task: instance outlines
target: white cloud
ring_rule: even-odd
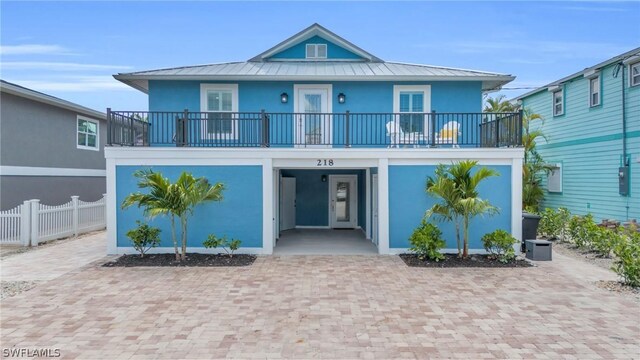
[[[586,42],[564,41],[539,41],[517,42],[507,41],[503,42],[499,41],[463,41],[451,43],[449,47],[455,52],[463,54],[501,54],[507,56],[518,53],[521,60],[524,56],[530,62],[544,62],[550,59],[570,59],[579,58],[601,60],[630,50],[633,47],[609,43]]]
[[[84,76],[66,77],[60,80],[31,80],[7,79],[7,81],[29,88],[39,91],[46,92],[50,91],[71,92],[95,92],[108,90],[111,91],[134,91],[132,88],[114,79],[110,76]]]
[[[91,64],[72,63],[64,62],[30,62],[1,62],[0,67],[4,70],[37,70],[60,71],[79,71],[102,70],[127,70],[133,68],[130,66],[113,65]]]
[[[58,55],[62,54],[66,55],[71,54],[71,51],[68,49],[59,45],[30,44],[23,44],[19,45],[0,45],[0,54],[5,55],[30,55],[39,54]]]

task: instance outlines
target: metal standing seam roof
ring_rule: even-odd
[[[148,80],[239,80],[279,80],[283,81],[290,80],[340,81],[349,80],[372,81],[399,80],[404,81],[431,81],[435,80],[446,81],[483,81],[483,90],[494,90],[514,79],[511,75],[471,70],[424,65],[389,62],[324,61],[271,61],[269,62],[235,62],[181,67],[116,74],[115,78],[144,92],[148,91]]]

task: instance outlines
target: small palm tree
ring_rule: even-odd
[[[148,193],[137,192],[129,195],[125,198],[122,204],[122,209],[125,209],[136,204],[139,208],[143,208],[144,215],[150,218],[153,218],[160,215],[169,216],[171,227],[171,233],[176,257],[176,261],[180,259],[177,243],[177,239],[175,225],[175,215],[180,207],[181,197],[176,187],[172,184],[168,178],[163,177],[161,173],[154,172],[149,169],[136,171],[133,177],[139,178],[138,187],[142,189],[147,189]]]
[[[222,193],[224,186],[221,182],[211,186],[206,178],[194,178],[191,173],[182,172],[176,183],[172,183],[168,178],[163,177],[161,173],[147,169],[134,172],[134,176],[139,179],[138,187],[142,189],[148,189],[148,193],[137,192],[127,196],[122,204],[123,210],[135,204],[144,209],[144,215],[152,218],[159,215],[169,216],[170,220],[172,237],[176,260],[186,260],[187,229],[188,217],[192,215],[195,207],[200,204],[207,201],[222,201]],[[175,221],[176,217],[180,219],[181,231],[181,252],[178,248]]]
[[[180,210],[176,215],[180,218],[182,233],[181,241],[182,249],[181,261],[186,259],[186,254],[188,219],[192,214],[195,207],[203,203],[211,201],[221,201],[223,198],[222,193],[225,186],[221,183],[210,185],[207,179],[203,177],[196,178],[190,173],[182,172],[175,185],[178,188],[182,198]]]
[[[429,177],[427,181],[427,193],[433,196],[441,198],[442,202],[435,205],[426,213],[430,216],[434,215],[441,220],[453,221],[456,226],[456,234],[458,245],[458,255],[464,258],[468,257],[469,236],[468,231],[471,219],[477,216],[486,214],[493,215],[498,213],[498,208],[490,204],[488,200],[484,200],[479,197],[478,186],[484,179],[499,175],[496,171],[482,166],[473,175],[472,172],[478,161],[464,160],[448,166],[438,165],[435,178]],[[463,249],[460,245],[460,227],[463,231]]]
[[[541,185],[540,174],[549,172],[551,168],[545,163],[542,157],[536,150],[536,140],[540,138],[546,139],[546,137],[540,128],[532,130],[530,126],[532,121],[538,120],[542,124],[544,120],[540,114],[533,113],[528,109],[524,109],[523,114],[523,134],[522,138],[524,151],[523,178],[523,208],[532,211],[538,211],[539,205],[544,198],[544,191]]]
[[[460,227],[459,216],[460,212],[459,203],[460,193],[454,181],[449,175],[448,169],[446,165],[440,163],[435,170],[435,177],[428,177],[426,187],[426,191],[429,195],[440,198],[442,201],[433,205],[426,213],[427,217],[432,217],[437,221],[454,222],[456,229],[456,238],[458,255],[462,254],[460,234]]]
[[[501,95],[495,98],[491,98],[491,97],[486,100],[486,104],[484,110],[484,112],[496,113],[500,113],[515,112],[517,107],[512,103],[505,99],[505,95]]]

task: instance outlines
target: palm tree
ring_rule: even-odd
[[[472,172],[478,161],[464,160],[447,167],[440,164],[436,170],[436,178],[429,177],[427,181],[427,193],[442,199],[441,203],[436,204],[426,213],[442,220],[454,221],[456,226],[456,235],[458,243],[458,256],[464,258],[468,257],[469,236],[468,231],[471,219],[476,216],[486,214],[493,215],[498,213],[498,208],[490,204],[488,200],[484,200],[479,197],[478,186],[484,179],[499,175],[496,171],[482,166],[473,175]],[[459,232],[462,225],[463,235],[463,248],[461,253]]]
[[[516,106],[512,103],[505,99],[505,95],[501,95],[496,98],[491,98],[491,97],[486,100],[486,104],[483,112],[497,113],[501,113],[516,112]]]
[[[148,169],[136,171],[133,175],[139,179],[138,187],[142,189],[149,189],[148,193],[139,192],[128,195],[123,202],[122,209],[127,208],[135,204],[143,208],[145,216],[152,218],[159,215],[168,215],[170,219],[172,237],[176,259],[181,261],[186,259],[187,230],[188,217],[192,215],[195,207],[202,203],[209,201],[221,201],[224,188],[222,182],[211,186],[205,177],[196,178],[190,173],[182,172],[176,183],[172,183],[160,173]],[[176,216],[180,219],[181,231],[181,252],[178,248],[175,221]]]
[[[437,221],[454,222],[456,229],[456,240],[458,253],[459,257],[462,253],[460,234],[460,224],[459,219],[460,209],[458,207],[460,195],[455,183],[449,175],[447,167],[443,164],[439,164],[435,171],[435,178],[431,177],[427,178],[426,192],[430,195],[442,199],[442,202],[434,204],[426,213],[426,217],[433,217]]]
[[[541,182],[539,177],[541,173],[546,173],[550,171],[550,167],[546,165],[542,157],[536,150],[536,140],[539,138],[546,139],[546,137],[540,128],[531,130],[531,122],[537,120],[542,124],[544,120],[540,114],[533,113],[528,109],[524,109],[523,114],[523,134],[522,139],[524,151],[523,178],[523,208],[532,211],[538,211],[539,205],[544,198],[544,191],[541,186]]]
[[[225,186],[221,183],[210,185],[207,179],[203,177],[196,178],[190,173],[182,172],[175,185],[179,190],[182,197],[182,206],[176,215],[180,218],[182,233],[181,241],[182,249],[182,255],[181,260],[186,260],[187,233],[188,217],[192,215],[195,207],[205,202],[214,201],[221,201],[223,198],[222,193]]]
[[[163,177],[161,173],[153,171],[149,169],[135,171],[134,177],[139,178],[138,187],[142,189],[149,189],[148,193],[137,192],[129,195],[125,198],[122,204],[122,209],[125,209],[135,204],[140,208],[144,208],[144,215],[150,218],[153,218],[160,215],[169,216],[170,220],[172,237],[176,259],[180,261],[180,256],[178,251],[177,240],[175,225],[175,219],[176,213],[179,213],[182,206],[182,198],[177,187],[167,178]]]

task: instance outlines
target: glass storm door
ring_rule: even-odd
[[[330,228],[355,228],[357,225],[357,175],[340,175],[338,176],[330,176]]]
[[[296,145],[304,147],[309,146],[316,147],[321,146],[326,147],[331,145],[331,117],[328,110],[328,90],[320,88],[316,89],[310,88],[298,89],[297,98],[296,135]]]

